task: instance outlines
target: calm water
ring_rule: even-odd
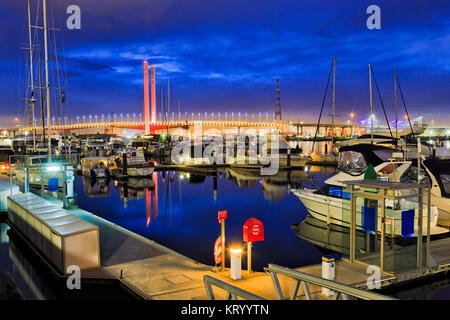
[[[225,170],[219,172],[217,177],[174,172],[154,172],[153,179],[130,181],[126,185],[113,181],[94,181],[81,177],[77,177],[78,206],[103,218],[150,239],[191,258],[209,265],[214,265],[213,250],[214,242],[220,234],[220,227],[217,216],[219,210],[228,210],[228,218],[226,224],[226,237],[227,247],[243,246],[243,223],[252,216],[262,221],[265,229],[265,241],[254,243],[252,264],[255,270],[260,270],[270,262],[290,267],[297,267],[320,262],[322,253],[313,245],[297,236],[291,228],[293,224],[300,223],[307,215],[306,207],[289,191],[287,173],[281,174],[269,179],[260,178],[254,172]],[[311,184],[309,180],[314,173],[319,181],[327,177],[332,171],[322,172],[318,169],[306,172],[291,173],[292,180],[298,184]],[[147,188],[136,188],[137,182],[147,184]],[[246,259],[244,255],[243,267],[246,268]]]

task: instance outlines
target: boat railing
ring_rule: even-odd
[[[228,283],[207,275],[204,275],[203,280],[204,280],[204,284],[207,294],[209,300],[215,300],[215,298],[212,287],[213,285],[227,292],[226,300],[238,300],[238,296],[246,300],[265,300],[264,298],[260,297],[240,288],[239,288]]]
[[[332,290],[334,294],[332,297],[333,300],[337,300],[340,298],[344,300],[350,300],[350,298],[368,300],[397,300],[391,297],[354,287],[338,282],[326,279],[313,275],[296,270],[274,264],[270,264],[263,270],[271,276],[276,293],[279,299],[284,300],[285,299],[279,282],[278,275],[288,276],[296,281],[290,295],[290,300],[296,300],[300,286],[302,285],[305,297],[308,300],[313,300],[310,290],[309,285],[315,285]]]

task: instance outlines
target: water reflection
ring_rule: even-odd
[[[110,192],[110,179],[106,178],[91,178],[83,176],[83,178],[82,176],[84,188],[84,193],[92,197],[99,196],[108,196]]]
[[[229,216],[226,223],[227,245],[242,245],[242,228],[245,221],[253,216],[265,223],[266,241],[255,244],[253,267],[260,269],[271,262],[293,267],[320,262],[320,251],[311,244],[297,237],[291,229],[292,224],[301,222],[307,215],[306,209],[289,190],[293,184],[300,185],[311,177],[304,171],[281,172],[274,176],[259,176],[259,170],[247,170],[238,168],[199,172],[154,172],[151,180],[153,184],[149,186],[147,181],[132,182],[128,180],[111,182],[110,193],[102,198],[92,197],[85,193],[78,194],[78,203],[80,207],[121,226],[164,245],[193,259],[209,265],[214,265],[213,252],[214,242],[220,232],[220,226],[217,220],[217,211],[228,210]],[[86,181],[78,179],[77,183],[81,184]],[[247,262],[243,257],[243,268]],[[80,186],[79,190],[86,190]]]
[[[8,243],[9,239],[7,235],[7,231],[9,230],[9,226],[5,223],[0,223],[0,243]]]

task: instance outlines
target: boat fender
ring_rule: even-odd
[[[389,174],[391,173],[393,168],[392,165],[393,164],[389,164],[387,168],[381,170],[382,173],[385,174]]]

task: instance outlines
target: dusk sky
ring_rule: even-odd
[[[336,122],[346,122],[353,110],[358,120],[369,116],[369,96],[368,63],[372,64],[390,120],[394,113],[394,93],[393,70],[395,66],[412,119],[424,113],[425,121],[434,120],[436,125],[450,125],[450,4],[448,0],[329,1],[195,0],[49,0],[49,15],[53,14],[56,30],[56,42],[66,98],[69,115],[115,112],[142,113],[143,99],[143,59],[156,67],[158,113],[160,81],[167,85],[167,75],[172,79],[172,111],[178,113],[177,100],[181,101],[181,113],[227,112],[256,114],[269,112],[271,118],[275,109],[276,77],[280,78],[281,100],[283,119],[316,122],[318,116],[332,59],[336,56]],[[22,48],[28,41],[26,0],[2,0],[0,4],[0,126],[11,126],[13,117],[23,117],[28,56]],[[66,8],[73,3],[81,7],[81,30],[68,30],[66,26]],[[381,8],[381,30],[370,30],[366,27],[367,7],[373,3]],[[374,86],[374,107],[377,118],[381,120],[383,116],[378,96]],[[331,110],[331,95],[327,100],[324,121],[328,121]],[[33,20],[36,14],[38,0],[31,0]],[[43,44],[42,30],[38,30],[36,43]],[[399,98],[400,116],[405,115]],[[42,26],[42,10],[37,23]]]

